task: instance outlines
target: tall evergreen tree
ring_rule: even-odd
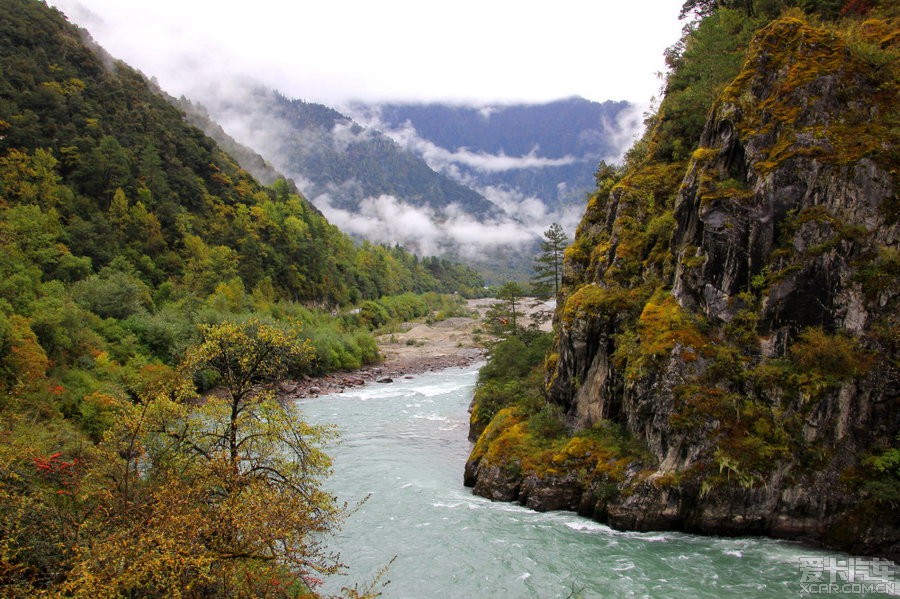
[[[534,262],[534,275],[531,281],[535,295],[542,297],[548,297],[552,292],[554,297],[558,294],[561,281],[563,254],[565,249],[569,243],[568,237],[558,223],[553,223],[548,230],[544,232],[545,239],[541,244],[541,250]]]

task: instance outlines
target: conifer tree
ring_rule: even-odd
[[[561,281],[563,256],[564,251],[569,242],[568,238],[559,223],[553,223],[548,230],[544,232],[545,239],[541,244],[541,251],[534,261],[534,275],[532,279],[532,284],[535,295],[542,297],[547,297],[552,293],[554,297],[558,294]]]

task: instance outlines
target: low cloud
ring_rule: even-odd
[[[645,128],[644,121],[644,113],[649,107],[645,105],[629,104],[626,108],[617,113],[615,120],[611,121],[606,118],[603,123],[604,133],[616,151],[603,157],[606,162],[614,164],[622,164],[626,153],[640,137],[643,133]]]
[[[440,146],[421,136],[411,122],[407,121],[400,127],[390,126],[381,119],[380,107],[349,104],[342,109],[368,128],[380,130],[403,147],[421,156],[432,169],[452,177],[465,185],[474,186],[474,181],[463,173],[465,168],[485,174],[499,173],[516,170],[566,166],[592,157],[580,157],[569,155],[559,158],[539,157],[539,147],[535,146],[528,154],[517,156],[479,152],[462,146],[453,150]],[[593,156],[594,160],[603,160],[610,163],[621,164],[625,154],[644,131],[644,114],[648,106],[629,102],[627,107],[617,112],[614,119],[604,118],[597,129],[586,129],[580,135],[581,145],[590,146],[606,145],[613,150],[602,156]],[[500,108],[493,106],[475,106],[486,120]]]
[[[346,232],[373,242],[392,245],[397,243],[421,255],[441,255],[451,252],[467,259],[477,260],[494,249],[531,245],[537,237],[531,229],[511,219],[501,219],[486,222],[478,220],[453,205],[440,212],[428,207],[412,206],[390,195],[366,198],[360,202],[357,211],[350,211],[334,206],[334,199],[328,194],[323,194],[313,199],[313,203],[321,210],[328,220]]]
[[[365,124],[367,128],[380,130],[403,147],[421,156],[432,169],[459,178],[459,165],[484,173],[496,173],[514,170],[564,166],[576,162],[577,158],[570,155],[559,158],[542,157],[538,155],[539,148],[535,146],[527,155],[511,156],[504,153],[494,154],[473,151],[463,146],[452,151],[420,136],[411,122],[407,121],[400,127],[389,127],[380,118],[377,111],[360,113],[357,110],[353,117]],[[495,109],[489,108],[482,108],[481,113],[487,119]],[[344,109],[353,112],[352,108]]]
[[[350,145],[370,140],[375,136],[375,132],[370,129],[361,127],[351,120],[347,119],[348,120],[336,122],[331,131],[332,142],[336,151],[341,152],[346,152]]]
[[[480,152],[473,152],[466,148],[460,148],[452,152],[425,140],[421,140],[422,145],[426,146],[421,153],[429,164],[458,164],[467,166],[481,172],[492,173],[515,170],[562,166],[570,164],[576,161],[576,157],[568,156],[561,158],[545,158],[537,155],[538,147],[533,148],[528,154],[520,156],[509,156],[504,153],[496,154],[491,154]]]
[[[548,212],[546,204],[538,198],[527,196],[518,190],[503,186],[488,186],[477,189],[481,194],[513,218],[533,228],[537,222],[540,227],[553,217]]]
[[[486,120],[488,120],[492,114],[501,110],[500,108],[493,106],[483,106],[478,109],[479,114]]]
[[[583,214],[583,206],[579,204],[565,206],[557,210],[549,210],[546,203],[535,197],[526,195],[519,191],[505,186],[490,186],[477,188],[478,192],[501,209],[513,219],[536,236],[541,236],[551,223],[558,222],[571,237]]]
[[[347,233],[370,241],[389,245],[398,244],[423,256],[439,256],[450,253],[463,259],[478,263],[498,251],[513,249],[529,250],[539,240],[552,221],[560,223],[571,238],[581,217],[582,207],[569,207],[558,212],[548,212],[546,206],[536,198],[529,198],[514,190],[495,188],[480,190],[511,216],[488,221],[477,219],[454,204],[440,211],[427,206],[413,206],[391,195],[364,198],[353,211],[337,206],[340,190],[336,189],[311,199],[329,221]]]
[[[291,125],[275,115],[275,107],[272,95],[263,88],[257,80],[241,78],[231,78],[210,82],[200,81],[192,88],[189,97],[203,106],[211,116],[231,137],[262,155],[280,170],[285,161],[282,152],[285,137],[284,132],[290,130]],[[309,143],[319,143],[324,140],[309,139]]]

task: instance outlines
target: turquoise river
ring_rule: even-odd
[[[300,405],[309,422],[338,425],[341,441],[326,449],[334,460],[334,474],[327,487],[342,500],[353,503],[369,497],[328,544],[348,567],[347,574],[326,581],[325,593],[339,593],[341,588],[370,580],[392,559],[383,598],[486,598],[649,597],[657,598],[793,597],[808,596],[809,581],[837,581],[841,588],[813,586],[823,594],[851,597],[882,595],[852,592],[863,588],[843,585],[848,558],[858,566],[871,565],[865,560],[765,538],[714,538],[670,532],[624,533],[568,512],[537,513],[514,504],[497,503],[475,496],[462,483],[463,467],[472,444],[467,440],[468,409],[478,369],[473,367],[425,374],[387,384],[372,384],[333,395],[302,401]]]

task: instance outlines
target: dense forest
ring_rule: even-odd
[[[900,414],[898,407],[898,159],[898,9],[896,3],[852,0],[751,1],[691,0],[684,4],[685,36],[667,52],[666,93],[621,167],[603,166],[573,243],[567,250],[552,337],[518,331],[497,347],[476,388],[471,434],[477,442],[466,466],[466,481],[478,494],[542,509],[570,509],[620,528],[644,530],[674,529],[722,535],[767,534],[896,559],[900,551],[896,505],[900,502]]]
[[[392,319],[408,319],[458,307],[458,295],[480,291],[484,281],[472,270],[440,258],[419,258],[400,248],[356,243],[332,225],[283,178],[263,187],[201,131],[190,125],[184,113],[140,73],[109,56],[55,10],[36,0],[4,0],[0,27],[0,353],[0,594],[30,596],[44,592],[91,596],[199,596],[296,595],[309,590],[312,572],[334,572],[337,561],[321,554],[309,534],[335,525],[342,510],[315,486],[328,467],[314,442],[327,432],[306,428],[272,398],[270,387],[279,376],[313,374],[375,362],[380,357],[371,331]],[[211,387],[221,392],[201,402],[197,397]]]

